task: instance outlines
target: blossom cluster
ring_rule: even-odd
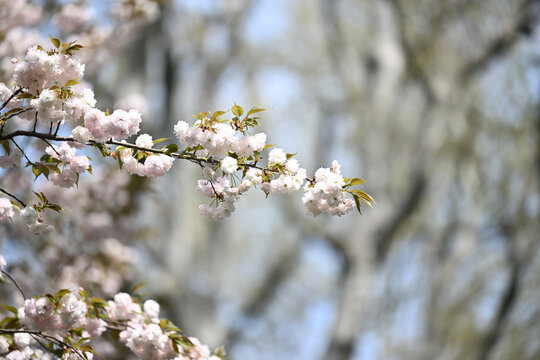
[[[342,190],[345,182],[341,172],[340,165],[335,159],[332,164],[332,169],[326,168],[320,168],[315,172],[314,181],[308,184],[304,187],[305,192],[302,200],[308,213],[316,216],[327,211],[331,214],[341,216],[347,213],[356,206],[352,198],[345,198],[346,193]]]
[[[236,104],[232,107],[233,119],[223,119],[224,111],[199,114],[193,126],[182,120],[173,129],[179,145],[155,146],[163,139],[155,140],[148,134],[139,134],[142,115],[140,111],[128,108],[103,111],[97,108],[95,96],[91,86],[82,81],[87,67],[77,56],[81,46],[74,42],[63,43],[51,37],[53,48],[45,49],[29,40],[29,29],[8,29],[5,21],[0,23],[0,56],[28,42],[27,51],[16,56],[2,56],[0,69],[4,83],[0,82],[0,143],[5,154],[0,156],[0,167],[16,177],[26,165],[34,176],[47,178],[39,186],[54,185],[68,190],[79,184],[79,177],[86,172],[92,174],[91,160],[84,151],[91,147],[98,149],[103,156],[116,158],[124,173],[150,177],[162,176],[171,169],[175,159],[184,159],[201,166],[203,176],[197,183],[197,190],[213,202],[199,206],[200,212],[216,219],[223,219],[231,215],[239,198],[253,187],[258,187],[267,194],[289,194],[301,189],[305,182],[303,200],[309,214],[316,215],[326,211],[335,216],[351,211],[355,204],[348,194],[365,202],[370,199],[367,194],[348,189],[355,181],[343,179],[336,161],[330,169],[319,169],[311,180],[295,158],[280,148],[269,149],[266,133],[249,134],[249,130],[258,124],[256,114],[264,109],[253,108],[243,116],[244,110]],[[208,347],[195,338],[182,335],[177,327],[159,316],[159,304],[152,300],[142,302],[125,293],[118,293],[108,303],[99,298],[91,298],[84,292],[61,290],[55,295],[48,294],[25,300],[13,317],[1,319],[4,335],[0,337],[0,359],[76,359],[93,357],[91,342],[112,330],[119,332],[118,340],[141,359],[166,359],[181,360],[196,359],[217,360]],[[112,215],[101,213],[94,208],[84,219],[84,225],[73,227],[82,230],[74,237],[100,237],[102,248],[98,256],[79,257],[71,263],[58,266],[58,282],[69,283],[71,288],[85,276],[98,283],[105,294],[116,294],[121,286],[120,275],[100,265],[99,261],[115,263],[109,267],[130,264],[135,258],[132,250],[113,237],[106,227],[128,227]],[[44,235],[54,230],[54,226],[45,222],[43,216],[46,209],[60,210],[59,206],[50,203],[43,193],[35,193],[40,202],[29,206],[1,188],[0,221],[20,220],[34,235]],[[84,31],[90,27],[91,11],[83,4],[63,4],[51,19],[61,33]],[[159,10],[157,2],[150,0],[117,0],[111,12],[117,19],[147,22],[157,17]],[[59,257],[71,256],[67,242],[83,253],[74,239],[55,235],[55,241],[44,245],[42,261],[52,263]],[[126,206],[129,196],[116,191],[108,177],[106,188],[116,193],[96,196],[97,191],[92,192],[92,201],[96,203],[111,203],[113,197]],[[12,6],[10,16],[20,22],[31,23],[42,14],[37,11],[17,11],[22,7]],[[37,139],[36,143],[18,146],[17,135]],[[36,337],[46,341],[56,353],[44,353]],[[106,32],[90,31],[87,39],[104,39]],[[61,200],[75,202],[82,200],[73,195]],[[32,7],[23,0],[15,0],[13,4],[24,4],[28,10]],[[8,69],[13,70],[9,80],[4,76]],[[6,265],[0,254],[0,269]],[[137,135],[134,144],[127,141]]]
[[[95,107],[96,101],[92,89],[78,84],[82,79],[85,67],[74,55],[82,47],[74,42],[61,44],[59,40],[51,37],[54,48],[47,51],[40,46],[35,46],[29,49],[24,60],[16,65],[13,80],[19,89],[12,92],[5,84],[0,83],[0,100],[9,111],[2,117],[5,124],[12,117],[34,119],[34,130],[38,123],[51,124],[46,138],[62,142],[59,146],[50,144],[40,162],[32,162],[23,151],[36,177],[42,174],[56,185],[69,188],[78,183],[79,176],[86,171],[91,172],[90,159],[85,156],[76,154],[76,150],[91,146],[98,148],[103,155],[118,158],[122,172],[150,177],[162,176],[170,170],[176,157],[198,163],[203,168],[203,178],[197,182],[197,190],[213,201],[199,206],[200,212],[216,219],[224,219],[231,215],[240,196],[253,187],[258,187],[267,194],[289,194],[301,189],[305,181],[303,202],[309,214],[316,216],[324,212],[340,216],[347,213],[362,201],[370,205],[372,198],[345,189],[346,184],[341,174],[339,163],[335,160],[331,171],[325,168],[318,169],[313,179],[307,178],[307,172],[294,157],[277,147],[269,151],[265,166],[263,152],[272,145],[267,145],[267,135],[262,132],[251,135],[249,129],[258,125],[256,114],[266,109],[252,107],[243,117],[244,109],[236,104],[230,109],[234,116],[230,120],[222,117],[229,111],[217,111],[213,113],[200,113],[193,125],[181,120],[174,127],[174,133],[184,150],[174,143],[158,149],[153,146],[164,139],[154,140],[147,134],[138,135],[142,118],[140,111],[117,109],[111,113],[102,111]],[[7,140],[1,141],[6,153],[0,164],[6,167],[16,165],[21,160],[20,148],[11,137],[16,147],[12,149]],[[71,138],[61,138],[56,135],[62,124],[68,124],[71,129]],[[138,134],[134,144],[128,143],[127,139]],[[0,220],[10,217],[8,208]],[[41,133],[33,132],[33,136],[40,138]],[[56,130],[53,135],[52,130],[56,124]],[[346,196],[351,193],[354,199]]]
[[[160,306],[155,300],[146,300],[142,307],[132,299],[128,293],[120,293],[114,296],[114,300],[108,302],[106,309],[110,319],[116,322],[125,322],[126,328],[119,334],[119,338],[131,351],[144,360],[159,360],[163,359],[184,360],[193,359],[220,360],[219,356],[212,356],[208,346],[200,344],[198,339],[192,337],[188,338],[179,336],[178,329],[167,321],[161,321],[159,317]],[[187,344],[186,348],[178,345],[183,343]]]
[[[95,337],[101,335],[105,329],[105,324],[103,320],[99,319],[91,319],[86,317],[87,311],[87,306],[85,302],[77,297],[71,292],[55,297],[47,296],[25,300],[24,305],[18,309],[18,316],[20,324],[25,328],[30,330],[45,331],[52,333],[62,333],[72,328],[84,328],[88,329],[86,335],[89,337]]]
[[[141,359],[147,360],[222,360],[219,356],[213,355],[208,346],[201,344],[197,338],[181,335],[179,329],[168,320],[159,318],[160,306],[155,300],[146,300],[142,306],[127,293],[119,293],[107,302],[99,298],[89,298],[87,293],[81,289],[78,296],[69,290],[61,290],[55,295],[48,294],[40,297],[25,300],[23,305],[16,312],[14,318],[5,318],[4,321],[16,327],[8,333],[13,336],[0,336],[0,358],[11,360],[38,358],[43,359],[58,359],[51,354],[44,353],[36,347],[41,344],[35,339],[41,338],[61,346],[63,350],[62,359],[92,359],[94,352],[89,342],[100,337],[110,328],[119,331],[118,341],[122,343]]]
[[[199,206],[200,212],[216,219],[223,219],[230,216],[235,209],[235,203],[239,197],[252,187],[259,186],[267,194],[289,194],[301,189],[307,178],[307,172],[291,154],[287,154],[280,148],[274,148],[268,153],[267,166],[260,166],[261,153],[266,147],[266,134],[249,135],[246,131],[236,131],[235,127],[243,130],[249,127],[250,118],[246,117],[243,122],[236,120],[225,122],[214,120],[215,115],[205,113],[191,126],[185,121],[178,122],[174,129],[179,142],[187,144],[187,150],[192,150],[199,156],[215,159],[215,163],[209,163],[203,170],[203,178],[197,181],[197,190],[204,196],[214,200],[212,205],[204,204]],[[305,187],[303,201],[308,213],[315,216],[325,212],[340,216],[349,212],[356,205],[352,198],[347,198],[343,188],[345,184],[338,162],[334,161],[332,171],[322,168],[317,171],[314,180],[309,180]],[[235,105],[233,112],[242,113],[243,109]]]

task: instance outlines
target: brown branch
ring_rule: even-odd
[[[18,88],[15,92],[13,92],[11,96],[0,106],[0,110],[4,109],[10,101],[22,91],[22,88]]]
[[[6,276],[16,287],[24,299],[26,300],[26,297],[21,287],[20,286],[10,274],[3,270],[0,270],[0,272]]]
[[[427,185],[427,177],[423,171],[419,171],[413,179],[408,192],[399,206],[397,210],[391,218],[381,226],[379,230],[375,234],[376,257],[378,262],[381,263],[384,261],[393,241],[394,237],[400,228],[410,217],[421,203],[421,198],[425,193]]]
[[[408,72],[410,77],[418,82],[426,97],[429,104],[435,103],[437,99],[435,92],[431,84],[429,77],[419,62],[415,54],[414,50],[406,36],[405,21],[405,14],[402,6],[399,0],[385,0],[392,8],[396,18],[400,36],[399,38],[405,59]]]
[[[56,338],[56,337],[45,334],[41,331],[37,331],[24,329],[4,329],[0,328],[0,334],[10,334],[25,333],[30,335],[39,337],[45,340],[60,346],[65,349],[69,349],[79,356],[82,359],[86,359],[86,358],[81,351],[77,349],[73,346],[63,341]]]
[[[538,20],[534,14],[537,13],[532,7],[540,2],[537,0],[526,0],[521,7],[521,14],[519,19],[515,24],[511,31],[493,40],[486,48],[483,54],[476,59],[465,66],[460,73],[459,78],[465,82],[471,77],[483,70],[487,68],[488,65],[508,52],[512,49],[522,36],[530,36],[532,33],[534,25]]]
[[[521,275],[523,268],[523,261],[518,256],[515,242],[516,240],[514,234],[515,230],[513,225],[503,224],[501,227],[508,246],[507,255],[507,261],[510,267],[510,277],[502,294],[491,328],[485,336],[480,346],[480,350],[478,360],[487,360],[495,348],[499,341],[512,310],[515,306],[521,289],[520,284]]]
[[[0,192],[4,193],[5,195],[9,196],[18,202],[24,207],[26,207],[26,204],[21,200],[14,195],[1,188],[0,187]]]
[[[121,146],[135,150],[170,156],[176,158],[190,161],[199,165],[208,164],[218,165],[220,162],[212,158],[203,157],[199,157],[194,154],[185,152],[171,153],[167,153],[167,150],[142,147],[134,144],[112,140],[109,140],[103,143],[91,140],[86,145],[90,146],[111,145]],[[5,135],[0,135],[0,141],[7,140],[11,140],[23,154],[28,161],[33,165],[35,165],[26,155],[22,149],[12,140],[17,137],[27,137],[40,139],[44,141],[48,140],[64,142],[77,142],[73,137],[65,137],[50,133],[44,133],[26,130],[17,130]],[[264,171],[279,173],[279,169],[274,169],[266,168],[253,164],[242,163],[237,166],[244,167],[255,168]],[[313,182],[313,179],[306,178],[306,180]]]

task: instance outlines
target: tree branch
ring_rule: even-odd
[[[0,106],[0,111],[5,108],[10,101],[22,91],[22,88],[18,88],[15,92],[13,92],[11,96]]]
[[[509,225],[502,225],[502,231],[506,239],[508,248],[507,257],[510,267],[510,277],[504,290],[495,316],[490,330],[486,335],[481,344],[478,360],[487,360],[497,344],[511,312],[515,305],[520,291],[520,277],[522,270],[522,261],[517,255],[514,234],[514,229]]]
[[[4,193],[5,195],[9,196],[18,202],[24,207],[26,207],[26,204],[21,200],[14,195],[1,188],[0,187],[0,192]]]
[[[521,15],[511,31],[493,40],[486,48],[485,52],[475,60],[465,66],[458,77],[465,82],[470,78],[487,67],[490,63],[499,58],[512,49],[522,35],[530,36],[533,30],[534,25],[537,20],[534,15],[536,12],[531,10],[532,6],[540,2],[537,0],[526,0],[521,7]]]

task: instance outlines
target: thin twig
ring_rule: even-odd
[[[14,195],[8,192],[1,188],[0,187],[0,192],[1,192],[11,197],[21,204],[24,207],[26,207],[25,203],[21,200],[19,199]]]
[[[114,145],[146,152],[165,155],[180,159],[187,160],[202,166],[203,163],[208,164],[218,165],[220,161],[210,158],[204,157],[200,157],[194,154],[185,152],[171,153],[167,154],[167,150],[141,147],[130,143],[113,140],[109,140],[103,143],[91,140],[86,145],[92,146],[109,145]],[[5,140],[12,140],[16,137],[24,136],[54,141],[71,142],[77,142],[73,137],[64,137],[52,134],[53,133],[42,133],[34,131],[22,130],[17,130],[13,132],[5,135],[0,135],[0,141]],[[266,168],[252,164],[242,164],[238,165],[241,166],[258,169],[262,171],[279,172],[279,170]],[[27,159],[33,166],[35,164],[27,158]]]
[[[38,111],[36,111],[35,116],[33,127],[33,130],[35,133],[37,124]]]
[[[55,137],[58,133],[61,123],[60,120],[57,125],[56,129],[54,133],[54,135]]]
[[[32,108],[25,108],[27,109],[23,109],[15,113],[10,114],[8,118],[6,118],[6,120],[18,115],[20,115],[20,114],[28,111],[34,109]]]
[[[53,145],[46,139],[41,138],[41,140],[45,142],[48,146],[52,148],[54,152],[58,155],[59,158],[60,156],[60,155],[55,146]]]
[[[6,329],[0,328],[0,333],[7,334],[11,334],[24,333],[35,336],[39,337],[45,340],[60,346],[65,349],[69,348],[71,350],[76,354],[82,359],[86,359],[81,351],[77,349],[73,346],[63,341],[58,339],[53,336],[48,335],[38,331],[23,329]]]
[[[25,299],[26,301],[26,297],[21,287],[20,286],[10,274],[3,270],[0,270],[2,274],[4,274],[17,288],[21,294],[24,300]]]
[[[37,164],[33,162],[28,158],[28,157],[22,148],[17,144],[13,138],[11,140],[14,144],[21,152],[26,159],[31,165],[35,166]]]
[[[22,88],[18,88],[4,103],[0,106],[0,110],[4,109],[10,101],[22,91]]]

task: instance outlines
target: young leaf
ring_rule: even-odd
[[[1,144],[5,151],[8,156],[10,155],[11,151],[10,144],[8,140],[3,140],[1,143]]]
[[[214,120],[218,118],[224,114],[228,112],[229,111],[215,111],[212,115],[211,119],[212,118]]]
[[[268,109],[261,107],[255,107],[251,109],[247,112],[247,116],[249,116],[249,115],[264,111],[267,111]]]
[[[72,80],[67,81],[65,85],[67,87],[75,85],[80,83],[80,81],[76,79],[72,79]]]
[[[216,349],[215,354],[218,357],[223,360],[227,360],[226,359],[227,354],[225,348],[222,346],[220,346],[220,347]]]
[[[56,48],[59,48],[61,43],[60,40],[55,38],[50,35],[49,34],[50,38],[50,39],[53,44]]]
[[[1,306],[8,310],[9,311],[16,315],[18,315],[18,309],[14,307],[4,304],[0,305]]]
[[[35,177],[34,181],[35,180],[42,174],[42,170],[38,167],[36,166],[32,166],[32,171],[35,176]]]
[[[166,152],[164,153],[168,155],[178,151],[178,145],[174,144],[169,144],[171,145],[168,145],[161,150],[163,150]]]
[[[155,144],[168,140],[168,138],[158,138],[160,139],[153,140],[153,144]]]
[[[355,195],[359,197],[362,202],[371,207],[373,206],[371,205],[376,203],[375,202],[373,198],[370,195],[363,191],[359,190],[349,190]]]
[[[356,204],[357,209],[360,214],[361,215],[362,215],[360,203],[359,198],[360,197],[355,194],[353,194],[353,197]]]
[[[236,102],[231,109],[231,110],[233,114],[239,117],[243,114],[244,111],[242,107],[237,105]]]
[[[141,283],[137,283],[133,288],[131,292],[133,294],[139,290],[139,289],[143,287],[148,283],[144,282],[139,282]]]
[[[352,186],[353,185],[360,185],[367,182],[366,180],[359,178],[345,178],[344,180],[347,184]]]

